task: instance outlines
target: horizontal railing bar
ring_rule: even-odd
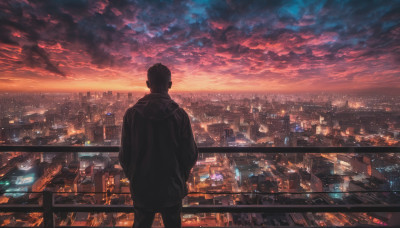
[[[0,212],[42,212],[44,211],[43,206],[39,205],[0,205]]]
[[[9,191],[5,192],[0,192],[0,195],[10,193],[21,193],[25,194],[32,193],[38,193],[42,194],[44,192],[42,191],[28,191],[24,192],[18,191]]]
[[[185,206],[182,208],[182,212],[187,213],[220,213],[224,212],[239,213],[273,213],[318,212],[400,212],[400,204],[393,205],[233,205],[229,206],[217,205],[199,205]],[[133,212],[133,206],[123,205],[109,205],[105,206],[101,205],[79,205],[79,207],[76,205],[53,205],[53,212]]]
[[[14,151],[23,152],[51,152],[55,153],[60,152],[69,152],[73,153],[80,152],[118,152],[120,147],[116,146],[55,146],[51,145],[47,146],[20,146],[14,145],[10,146],[6,145],[5,146],[1,145],[0,148],[0,152]]]
[[[357,191],[344,191],[346,192],[341,191],[325,192],[326,191],[321,192],[315,191],[317,192],[190,192],[187,194],[269,194],[273,195],[288,194],[329,194],[333,193],[337,194],[358,193],[400,193],[400,190],[361,190]],[[76,192],[50,192],[53,194],[107,194],[108,192],[83,192],[78,191]],[[0,192],[0,195],[8,193],[21,193],[25,194],[36,193],[42,194],[44,192],[38,191],[34,191],[36,192],[30,191],[23,192],[17,191],[9,191],[7,192]],[[109,195],[110,194],[121,195],[129,195],[132,193],[125,193],[109,192]]]
[[[400,153],[400,147],[200,147],[198,152],[205,153]]]
[[[199,147],[199,152],[202,153],[400,153],[400,147],[389,147],[383,146],[385,147]],[[69,152],[73,153],[82,152],[118,152],[120,147],[116,146],[55,146],[51,145],[47,146],[34,146],[12,145],[0,145],[0,152],[18,151],[21,152]]]
[[[385,193],[383,192],[390,193],[400,193],[400,190],[389,190],[391,191],[385,190],[365,190],[363,191],[362,190],[358,191],[336,192],[190,192],[187,194],[274,194],[272,195],[281,194],[319,194],[340,193],[344,193],[342,194],[349,193]],[[109,192],[50,192],[53,194],[64,194],[68,193],[73,194],[106,194]],[[25,192],[12,191],[8,192],[5,192],[6,193],[22,193],[26,194],[31,193],[38,193],[42,194],[44,192]],[[123,195],[127,195],[132,193],[126,192],[128,193],[116,192],[111,192],[108,194]],[[3,192],[0,194],[4,194],[5,193]]]
[[[184,206],[182,210],[187,213],[202,212],[220,212],[243,213],[271,213],[310,212],[400,212],[400,205],[396,205],[238,205],[232,206],[210,205],[206,205],[185,207]]]
[[[185,206],[182,208],[182,212],[187,213],[220,213],[224,212],[239,213],[271,213],[320,212],[400,212],[400,204],[395,204],[391,205],[232,205],[228,206],[220,205],[199,205]],[[129,213],[133,212],[133,206],[127,205],[80,205],[72,204],[57,205],[53,205],[52,210],[54,213],[59,212],[124,212]],[[0,205],[0,212],[43,212],[43,207],[38,205]]]
[[[400,193],[400,190],[389,190],[391,191],[385,190],[361,190],[359,191],[349,191],[343,192],[339,191],[329,192],[190,192],[187,194],[269,194],[273,195],[286,194],[329,194],[333,193],[337,194],[356,193]],[[107,194],[107,192],[51,192],[54,194],[64,194],[68,193],[73,194],[77,193],[78,194]],[[118,193],[110,192],[110,194],[132,194],[130,193]],[[18,193],[22,193],[20,192],[15,192]],[[31,192],[26,192],[29,193]]]
[[[357,191],[337,192],[190,192],[187,194],[256,194],[275,195],[279,195],[286,194],[291,195],[291,194],[295,195],[300,194],[333,194],[331,193],[339,194],[358,193],[400,193],[400,190],[389,191],[381,190],[374,191],[370,190],[365,190],[367,191]]]

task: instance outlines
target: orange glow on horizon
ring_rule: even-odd
[[[218,75],[213,76],[202,74],[194,76],[193,75],[186,77],[182,74],[172,75],[173,84],[170,92],[264,92],[280,92],[284,93],[297,92],[321,92],[322,87],[327,92],[359,90],[360,89],[368,89],[368,87],[363,87],[352,84],[341,83],[337,83],[333,85],[326,85],[322,83],[311,83],[307,81],[301,83],[288,81],[283,84],[281,80],[265,80],[265,78],[249,80],[235,78],[229,79],[229,77]],[[91,91],[103,91],[138,92],[147,92],[148,89],[145,83],[146,79],[146,72],[142,72],[142,76],[106,77],[102,76],[96,77],[94,75],[86,76],[70,76],[62,78],[58,77],[53,77],[44,79],[34,78],[22,78],[12,77],[8,80],[4,80],[0,85],[0,91],[5,92],[68,92]]]

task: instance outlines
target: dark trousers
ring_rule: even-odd
[[[156,210],[143,208],[139,208],[135,207],[134,210],[135,215],[134,216],[134,221],[133,228],[151,228],[155,215],[155,213],[160,212],[162,217],[163,222],[165,226],[165,228],[180,228],[181,226],[181,213],[182,205],[180,202],[180,204],[170,207],[161,208]]]

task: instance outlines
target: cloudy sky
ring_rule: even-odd
[[[173,91],[329,91],[363,89],[400,88],[400,1],[388,0],[328,1],[225,0],[162,1],[148,0],[139,1],[117,0],[1,0],[0,5],[0,91],[79,91],[96,90],[145,91],[146,69],[158,61],[171,68],[173,80]]]

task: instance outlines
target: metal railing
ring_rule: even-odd
[[[400,212],[400,204],[368,204],[364,205],[227,205],[195,205],[185,206],[181,209],[183,213],[223,213],[227,212],[232,213],[276,213],[331,212],[341,212],[345,213],[354,212]],[[55,204],[53,192],[43,191],[43,201],[42,205],[0,205],[0,212],[39,212],[43,213],[44,223],[44,227],[54,227],[54,213],[61,212],[120,212],[133,213],[133,206],[127,205],[95,205]],[[279,153],[400,153],[400,147],[199,147],[199,153],[262,153],[266,154]],[[8,152],[12,151],[25,152],[49,152],[60,153],[68,152],[72,153],[85,152],[118,152],[120,147],[112,146],[9,146],[0,146],[0,152]],[[400,193],[400,191],[391,191],[391,193]],[[264,193],[267,194],[281,194],[279,193]],[[230,194],[228,193],[214,193],[217,194]],[[203,193],[191,193],[194,194],[205,194]],[[315,191],[309,194],[316,194]],[[323,193],[333,193],[331,192],[320,192]],[[385,193],[390,191],[381,191]],[[360,193],[364,191],[356,191]],[[301,194],[308,194],[306,192]]]
[[[400,147],[391,147],[381,146],[379,147],[199,147],[199,152],[202,153],[400,153]],[[73,153],[82,152],[118,152],[120,147],[116,146],[55,146],[51,145],[47,146],[30,146],[0,145],[0,152],[16,151],[23,152],[69,152]]]

